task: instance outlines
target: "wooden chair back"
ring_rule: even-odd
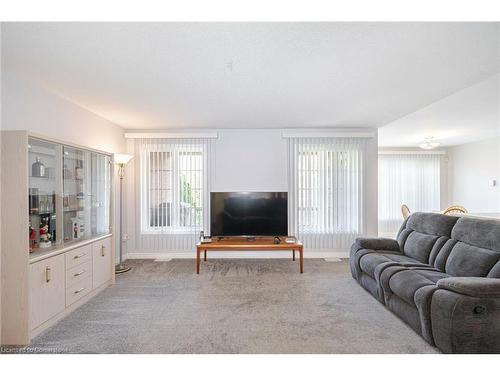
[[[402,204],[401,209],[402,215],[405,220],[411,215],[411,212],[409,208],[406,204]]]
[[[443,211],[443,214],[447,215],[460,214],[466,214],[468,213],[467,209],[462,206],[458,205],[453,205],[451,206],[450,206]]]

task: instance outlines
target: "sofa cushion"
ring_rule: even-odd
[[[441,272],[445,272],[446,262],[453,248],[457,242],[457,241],[452,239],[448,239],[445,244],[441,247],[439,251],[434,258],[432,265],[436,268],[440,270]]]
[[[413,264],[419,264],[418,261],[402,254],[391,252],[374,252],[365,254],[360,258],[359,262],[361,270],[373,278],[375,277],[374,272],[376,267],[382,263],[391,262],[396,262],[402,264],[412,263]]]
[[[407,228],[403,228],[398,234],[397,239],[400,249],[404,249],[404,246],[407,239],[410,234],[413,233],[413,230]]]
[[[472,246],[462,242],[457,242],[450,252],[446,262],[445,272],[453,276],[461,276],[465,277],[469,276],[480,277],[486,277],[490,271],[500,259],[500,252],[476,246]]]
[[[422,287],[435,285],[440,280],[450,276],[435,269],[406,269],[393,274],[389,281],[390,292],[393,293],[406,302],[412,305],[416,305],[415,300],[415,293]]]
[[[470,245],[484,248],[500,252],[500,221],[491,219],[492,220],[481,219],[466,217],[461,217],[457,222],[452,231],[451,238],[452,238]]]
[[[459,217],[448,216],[435,213],[422,213],[418,212],[411,215],[399,231],[397,240],[402,251],[406,255],[417,260],[422,263],[433,265],[442,248],[450,238],[454,226]]]
[[[487,275],[488,278],[500,278],[500,261],[495,264]]]
[[[417,232],[438,236],[451,237],[452,230],[455,224],[459,218],[454,216],[445,215],[434,213],[428,213],[416,212],[410,216],[407,222],[406,227],[413,230]]]
[[[452,231],[452,237],[457,243],[450,252],[447,258],[445,270],[451,275],[456,276],[489,277],[500,277],[500,221],[496,220],[490,220],[467,217],[461,217],[457,222]]]
[[[429,259],[429,256],[434,245],[439,238],[439,236],[422,233],[414,231],[408,237],[404,245],[403,251],[405,255],[415,259],[422,263],[428,263]]]

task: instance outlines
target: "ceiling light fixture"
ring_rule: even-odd
[[[436,142],[433,142],[434,138],[435,137],[425,137],[423,143],[419,144],[419,147],[426,150],[430,150],[440,146],[440,143]]]

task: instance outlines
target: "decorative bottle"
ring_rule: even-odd
[[[35,177],[45,177],[45,165],[41,162],[39,158],[37,157],[35,162],[32,165],[32,176]]]

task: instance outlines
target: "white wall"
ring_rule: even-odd
[[[500,138],[493,138],[488,140],[460,145],[448,149],[448,169],[449,187],[448,192],[449,204],[458,204],[464,206],[471,213],[500,213]],[[497,186],[491,186],[492,180],[497,180]]]
[[[215,174],[212,186],[212,191],[287,191],[287,156],[286,140],[282,138],[282,130],[253,130],[248,129],[244,130],[226,130],[218,132],[219,136],[215,149]]]
[[[288,191],[287,141],[282,137],[283,129],[215,129],[210,131],[217,132],[218,138],[215,142],[215,153],[213,171],[211,178],[211,191]],[[189,257],[194,256],[194,249],[180,249],[176,251],[157,249],[152,253],[136,247],[135,235],[137,231],[135,218],[139,213],[139,204],[136,190],[137,182],[134,175],[135,159],[127,166],[126,195],[127,208],[126,219],[127,233],[131,239],[127,242],[127,253],[132,257],[138,257],[145,256],[149,257],[176,256]],[[366,222],[366,235],[376,235],[378,227],[377,214],[377,201],[378,197],[377,188],[377,141],[376,130],[369,129],[374,136],[367,141],[366,158],[365,212]],[[134,153],[133,141],[128,141],[127,153]],[[266,256],[270,254],[252,253],[245,253],[244,256]],[[349,132],[362,131],[366,133],[367,129],[350,129]],[[224,254],[234,256],[239,254],[234,253],[228,254]],[[343,255],[348,255],[344,250]]]
[[[112,153],[124,152],[125,147],[124,132],[122,128],[76,105],[41,86],[10,73],[2,73],[2,102],[4,109],[2,116],[2,130],[26,130],[63,141]]]
[[[31,132],[58,140],[113,153],[125,152],[124,130],[116,125],[96,115],[61,97],[41,86],[8,72],[2,71],[2,79],[1,84],[2,92],[1,99],[3,110],[1,118],[1,130],[27,130]],[[114,232],[118,233],[119,212],[118,205],[115,205],[114,219],[115,223]],[[118,194],[115,183],[115,197]],[[115,181],[119,180],[115,172]],[[114,241],[117,247],[118,241]]]

